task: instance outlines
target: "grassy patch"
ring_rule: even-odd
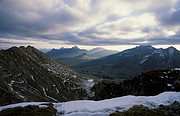
[[[142,106],[133,106],[133,107],[126,111],[122,112],[117,111],[114,113],[110,114],[110,116],[163,116],[164,114],[164,112],[157,112],[146,107]]]
[[[45,104],[49,106],[47,107],[40,108],[39,106],[32,105],[29,105],[25,107],[19,107],[11,108],[3,110],[0,112],[0,116],[52,116],[56,115],[56,111],[57,113],[56,109],[53,108],[53,104],[52,103],[48,104]]]
[[[117,111],[109,115],[112,116],[180,116],[180,103],[176,101],[174,103],[169,106],[160,105],[158,109],[150,109],[147,107],[141,105],[139,106],[134,106],[128,110],[126,111],[121,112]]]

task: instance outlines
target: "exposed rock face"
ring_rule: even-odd
[[[89,94],[93,95],[89,89],[92,86],[88,86],[86,83],[90,79],[87,77],[83,77],[79,74],[67,66],[53,59],[34,48],[34,47],[29,46],[27,47],[19,47],[21,48],[14,47],[7,50],[0,50],[0,82],[1,80],[0,87],[0,105],[15,103],[23,101],[52,101],[54,102],[71,100],[80,99],[85,99]]]
[[[180,91],[180,70],[176,68],[175,69],[157,70],[143,72],[140,76],[136,77],[133,79],[124,81],[123,83],[111,82],[101,82],[93,87],[93,91],[96,91],[95,97],[91,98],[96,100],[105,99],[122,96],[127,95],[147,96],[151,96],[156,95],[165,91]],[[102,89],[99,89],[100,88]]]

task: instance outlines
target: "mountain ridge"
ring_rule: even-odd
[[[88,51],[84,49],[80,49],[76,46],[75,46],[71,48],[66,48],[62,47],[59,49],[54,49],[54,48],[48,52],[46,54],[51,57],[55,59],[66,57],[67,58],[75,57],[83,53],[86,53]]]
[[[44,101],[51,102],[66,101],[78,99],[87,99],[88,96],[94,95],[90,90],[94,83],[94,81],[91,81],[91,83],[87,84],[89,80],[93,80],[93,79],[85,75],[81,75],[77,72],[72,69],[68,66],[53,59],[31,46],[26,47],[20,46],[22,47],[13,47],[9,49],[0,51],[0,82],[1,80],[0,87],[0,105],[3,105],[13,103],[29,101]]]
[[[55,59],[66,58],[71,58],[76,57],[84,53],[85,53],[90,57],[97,57],[97,58],[106,56],[119,52],[115,50],[107,50],[103,48],[99,47],[91,49],[92,50],[81,49],[76,46],[75,46],[71,48],[66,48],[62,47],[59,49],[54,49],[54,48],[48,52],[46,54],[51,57]]]
[[[99,99],[103,99],[115,96],[131,94],[138,95],[154,95],[154,93],[148,93],[151,85],[155,84],[155,87],[159,87],[156,85],[161,82],[160,86],[167,90],[173,90],[175,91],[180,89],[179,84],[179,69],[154,71],[150,72],[151,77],[145,75],[149,73],[144,72],[142,78],[135,78],[131,80],[124,81],[124,84],[116,84],[119,82],[111,83],[114,80],[100,79],[94,77],[86,75],[81,74],[75,71],[68,66],[60,62],[55,60],[31,46],[26,47],[20,46],[22,47],[13,47],[7,50],[1,50],[0,53],[0,105],[12,104],[13,103],[34,101],[43,102],[59,102],[75,100],[82,99],[80,100],[92,98],[93,100]],[[127,59],[127,57],[133,58],[135,55],[128,51],[126,51],[121,55]],[[161,51],[165,52],[166,56],[169,56],[169,54],[175,54],[176,50],[172,48],[167,49],[169,50]],[[139,64],[143,57],[141,55],[140,60],[134,60]],[[153,91],[157,93],[166,91],[163,89],[159,91]],[[159,51],[154,53],[151,50],[152,54],[156,54],[161,54]],[[103,58],[106,62],[109,56]],[[111,60],[105,63],[115,62]],[[84,53],[81,57],[88,55]],[[141,50],[145,51],[147,50],[141,48]],[[134,53],[140,56],[138,52]],[[114,56],[120,57],[119,54]],[[152,79],[156,81],[148,81]],[[155,74],[157,76],[151,76]],[[114,55],[111,55],[112,58]],[[146,56],[146,52],[144,53]]]
[[[125,50],[116,54],[113,54],[105,57],[90,61],[74,66],[72,67],[77,70],[84,73],[96,75],[105,77],[116,78],[130,78],[138,75],[142,73],[143,71],[157,69],[163,69],[180,67],[180,61],[178,60],[180,57],[180,51],[179,51],[173,47],[170,47],[166,49],[157,49],[149,45],[147,46],[138,46],[134,48]]]

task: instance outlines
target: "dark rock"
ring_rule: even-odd
[[[180,91],[180,71],[178,70],[171,69],[168,69],[164,70],[156,70],[143,72],[142,74],[135,78],[130,80],[126,80],[121,83],[122,82],[116,83],[118,82],[111,82],[103,81],[105,82],[100,82],[92,88],[96,93],[94,97],[90,99],[93,99],[98,100],[110,98],[123,96],[127,95],[146,96],[153,96],[161,93],[165,91]]]

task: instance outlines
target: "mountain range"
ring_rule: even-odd
[[[110,55],[118,52],[119,51],[111,50],[107,50],[103,48],[97,47],[98,48],[94,48],[88,51],[88,50],[77,48],[79,47],[75,46],[71,48],[65,48],[63,47],[59,49],[53,49],[46,53],[49,56],[55,59],[66,58],[71,58],[76,57],[85,53],[90,57],[94,57],[98,58]]]
[[[96,100],[109,98],[131,94],[136,95],[156,95],[162,92],[167,91],[180,91],[179,81],[180,83],[180,73],[179,69],[171,69],[143,72],[143,74],[130,80],[125,81],[121,83],[105,79],[101,79],[96,77],[79,73],[72,69],[68,66],[50,57],[31,46],[26,47],[20,46],[22,47],[13,47],[6,50],[0,50],[0,105],[3,105],[21,102],[32,102],[36,101],[41,102],[60,102],[81,99],[91,99]],[[142,58],[138,63],[143,64],[147,62],[153,62],[148,58],[154,57],[152,58],[160,57],[160,58],[164,55],[158,55],[161,53],[165,54],[163,58],[167,63],[165,64],[168,68],[172,66],[177,59],[179,51],[172,47],[165,49],[156,49],[150,46],[141,46],[102,58],[97,60],[118,57],[122,56],[126,58],[128,62],[128,57],[132,58],[132,62],[135,57]],[[80,58],[87,58],[85,52]],[[153,56],[146,56],[151,53]],[[165,59],[168,55],[170,59]],[[114,62],[113,58],[110,62]],[[157,63],[156,66],[160,66]],[[154,91],[152,93],[150,89]],[[137,52],[140,50],[142,52]],[[146,57],[142,56],[145,55]],[[158,60],[161,61],[161,59]]]
[[[99,48],[101,47],[94,48],[88,51],[88,50],[77,48],[79,47],[75,46],[71,48],[65,48],[63,47],[59,49],[53,49],[46,53],[49,56],[67,65],[72,67],[76,65],[90,61],[96,59],[100,58],[113,54],[118,53],[118,51],[112,50],[107,50],[103,48]]]
[[[53,102],[66,101],[80,99],[86,99],[90,96],[93,96],[94,93],[89,90],[94,84],[94,79],[86,75],[82,75],[68,67],[68,66],[61,63],[62,62],[57,61],[43,53],[31,46],[26,47],[20,46],[22,47],[13,47],[9,49],[0,51],[0,82],[1,80],[0,87],[0,105],[10,104],[19,102],[36,101],[49,101]]]
[[[111,78],[115,78],[124,79],[131,78],[137,76],[143,72],[143,71],[157,69],[166,69],[171,68],[180,67],[180,51],[173,47],[170,47],[166,49],[157,49],[149,45],[145,46],[138,46],[134,48],[126,50],[123,51],[116,54],[114,54],[101,58],[93,60],[73,66],[73,68],[83,73],[91,74],[96,75],[100,77]]]

